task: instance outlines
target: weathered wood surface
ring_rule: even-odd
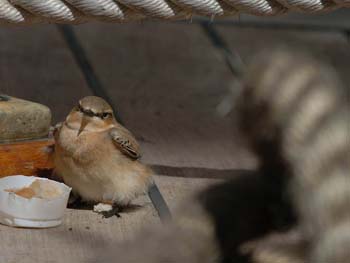
[[[161,175],[155,177],[155,180],[162,193],[164,196],[165,200],[168,204],[171,211],[174,211],[179,205],[195,195],[198,191],[203,190],[209,187],[218,183],[222,182],[222,179],[194,178],[168,177],[170,176]]]
[[[141,227],[158,223],[158,219],[154,210],[149,202],[144,202],[144,207],[135,212],[127,214],[123,213],[121,218],[113,217],[108,219],[104,219],[99,215],[87,210],[75,210],[67,209],[63,224],[56,228],[35,230],[31,229],[12,228],[4,226],[0,226],[0,231],[2,238],[0,245],[0,262],[13,263],[17,262],[26,263],[48,262],[52,263],[67,262],[75,262],[79,263],[92,262],[99,262],[94,260],[99,250],[113,242],[124,240],[129,237]]]
[[[83,210],[75,210],[67,209],[63,224],[56,228],[35,230],[29,229],[12,228],[0,225],[0,234],[2,238],[0,245],[0,263],[36,263],[40,262],[45,263],[55,263],[76,262],[74,263],[98,262],[98,256],[104,248],[116,242],[131,238],[141,227],[149,227],[160,223],[158,216],[152,205],[147,197],[141,197],[133,203],[142,205],[141,208],[121,214],[121,218],[114,217],[105,219],[91,211]],[[217,180],[180,178],[178,179],[161,177],[156,177],[156,181],[161,188],[165,198],[171,205],[171,210],[181,200],[212,183]]]
[[[52,148],[54,143],[53,139],[40,139],[42,140],[37,140],[22,142],[0,144],[0,177],[11,175],[23,175],[48,176],[51,172],[53,167],[52,152]]]

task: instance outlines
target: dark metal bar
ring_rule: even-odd
[[[201,24],[206,23],[210,23],[216,26],[229,26],[243,28],[270,29],[275,30],[284,29],[304,31],[309,31],[332,32],[337,32],[341,31],[350,30],[350,25],[346,25],[342,26],[338,25],[331,25],[311,23],[304,23],[289,21],[275,21],[259,20],[253,21],[231,20],[222,20],[218,19],[214,21],[210,21],[209,19],[203,18],[197,18],[193,19],[193,23],[197,23]],[[182,21],[179,23],[188,23],[188,21]]]
[[[214,47],[215,47],[221,52],[224,59],[231,72],[235,78],[231,84],[231,88],[228,90],[227,94],[220,103],[216,106],[217,113],[221,116],[225,116],[232,110],[233,106],[233,98],[238,94],[241,89],[240,83],[245,66],[243,62],[238,53],[234,51],[228,47],[224,40],[211,22],[201,22],[200,24],[208,37],[211,41]]]
[[[10,97],[6,95],[0,94],[0,101],[9,101],[10,99]]]
[[[228,47],[223,39],[217,31],[211,22],[201,22],[200,24],[206,34],[211,41],[214,46],[220,50],[224,58],[226,63],[230,69],[233,74],[234,75],[239,77],[242,73],[244,68],[244,65],[239,55]]]
[[[123,124],[123,123],[114,106],[112,101],[110,100],[108,95],[96,74],[94,69],[89,60],[84,49],[76,36],[74,31],[71,26],[67,25],[57,25],[57,26],[68,46],[85,79],[90,89],[94,95],[104,98],[111,106],[115,114],[116,119],[119,123]]]
[[[350,44],[350,30],[345,31],[343,32],[349,44]]]
[[[165,201],[156,184],[154,183],[150,188],[148,194],[157,211],[158,214],[162,222],[163,224],[171,219],[171,213]]]

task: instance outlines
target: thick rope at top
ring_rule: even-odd
[[[302,12],[311,13],[335,10],[342,7],[350,7],[350,0],[0,0],[0,23],[15,24],[56,23],[65,23],[70,24],[81,23],[89,21],[97,21],[124,22],[144,19],[148,18],[170,20],[190,18],[193,15],[199,15],[213,17],[237,15],[239,13],[246,13],[261,16],[271,16],[281,14],[292,10]]]

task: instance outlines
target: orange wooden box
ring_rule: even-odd
[[[47,139],[34,140],[0,144],[0,177],[11,175],[22,175],[46,177],[51,177],[53,169],[53,163],[52,156],[54,144],[53,138],[45,138]]]

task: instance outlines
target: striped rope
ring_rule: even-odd
[[[167,20],[184,19],[197,15],[213,17],[232,16],[241,13],[245,13],[260,16],[272,16],[284,13],[293,10],[293,11],[310,13],[330,11],[343,7],[350,7],[350,0],[0,0],[0,23],[13,24],[57,23],[76,24],[91,21],[125,22],[150,18]]]

